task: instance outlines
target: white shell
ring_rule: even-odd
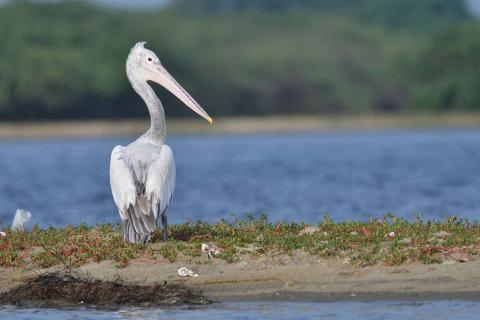
[[[184,277],[194,277],[195,275],[193,271],[185,267],[180,267],[177,272],[179,276]]]
[[[203,253],[204,251],[205,253],[209,251],[210,248],[209,248],[208,244],[202,243],[201,249]]]
[[[219,248],[214,245],[209,246],[208,244],[204,243],[203,242],[201,249],[203,253],[206,253],[209,259],[213,259],[216,256],[222,253],[223,253],[224,249],[220,248]]]

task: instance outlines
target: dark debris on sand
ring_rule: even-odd
[[[40,275],[27,283],[19,286],[4,293],[0,294],[0,304],[6,304],[23,305],[31,303],[50,304],[56,304],[60,303],[67,304],[118,305],[167,305],[190,304],[208,304],[210,301],[197,292],[178,284],[158,284],[150,286],[142,286],[125,283],[86,279],[82,279],[71,274],[59,272],[54,272]]]

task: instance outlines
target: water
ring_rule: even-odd
[[[240,215],[246,212],[265,213],[273,220],[303,220],[307,222],[318,222],[326,212],[335,220],[363,220],[389,212],[410,219],[420,212],[426,218],[441,219],[450,214],[473,219],[480,217],[480,130],[429,130],[423,131],[352,132],[344,133],[285,135],[201,136],[174,136],[169,138],[168,143],[174,151],[177,168],[177,185],[169,215],[170,221],[176,223],[194,220],[216,221],[221,218],[230,218],[232,213]],[[90,139],[0,141],[0,220],[10,223],[16,208],[24,208],[33,212],[33,222],[42,225],[63,226],[67,224],[114,222],[120,221],[111,196],[108,177],[110,152],[115,145],[128,143],[132,138]]]
[[[103,310],[83,308],[73,309],[23,309],[10,306],[0,307],[0,318],[5,319],[25,320],[48,319],[52,320],[63,319],[93,319],[98,320],[109,319],[193,319],[198,320],[207,319],[211,320],[238,319],[272,319],[276,320],[289,319],[338,319],[359,320],[364,319],[373,320],[380,319],[384,320],[405,319],[415,320],[432,319],[453,319],[458,320],[475,319],[480,311],[480,302],[464,301],[447,300],[446,301],[406,302],[324,302],[320,303],[308,302],[258,302],[224,303],[211,306],[201,307],[157,308],[153,309],[123,308],[119,310]]]
[[[198,219],[213,221],[246,212],[267,213],[271,220],[290,220],[316,222],[327,212],[334,220],[363,220],[390,212],[402,217],[411,218],[421,211],[425,218],[441,219],[447,215],[457,215],[477,220],[480,210],[480,130],[430,130],[426,131],[351,132],[343,133],[288,135],[210,136],[173,136],[167,141],[175,153],[177,168],[177,188],[168,218],[175,223]],[[24,208],[32,211],[34,222],[44,226],[119,221],[109,188],[108,168],[111,149],[116,145],[128,143],[132,138],[90,139],[0,141],[0,219],[9,224],[16,208]],[[0,319],[165,319],[427,319],[475,319],[480,310],[479,301],[449,301],[411,302],[258,302],[224,303],[203,307],[103,310],[82,307],[70,309],[35,309],[0,306]]]

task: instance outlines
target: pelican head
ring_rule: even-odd
[[[126,62],[127,75],[133,86],[140,81],[152,81],[157,83],[167,89],[191,109],[205,119],[211,124],[213,120],[207,113],[186,91],[169,73],[163,66],[156,54],[152,51],[145,48],[145,42],[138,42],[131,50]]]

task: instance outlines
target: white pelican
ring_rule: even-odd
[[[166,88],[191,109],[211,123],[212,119],[206,112],[175,80],[165,69],[154,52],[145,48],[145,42],[139,42],[132,48],[126,63],[126,73],[133,88],[142,98],[146,104],[151,118],[150,128],[140,137],[135,141],[127,146],[117,146],[112,150],[110,166],[110,183],[114,200],[118,208],[123,224],[123,230],[124,240],[133,243],[144,243],[150,239],[152,232],[156,229],[158,215],[162,217],[163,234],[164,240],[168,240],[167,225],[167,210],[174,191],[176,173],[173,154],[169,146],[165,144],[166,136],[166,124],[164,110],[159,99],[147,81],[154,81]]]

